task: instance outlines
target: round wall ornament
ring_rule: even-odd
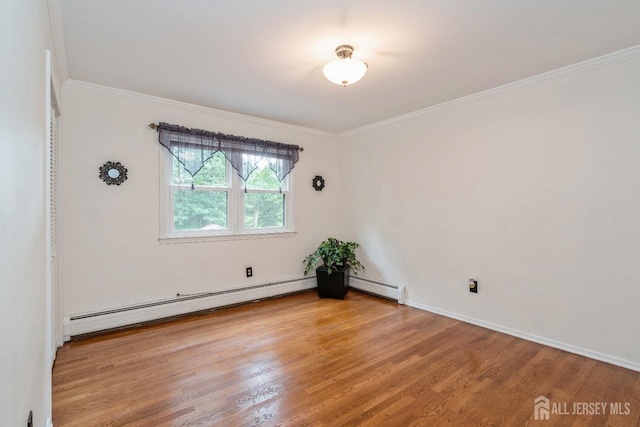
[[[99,177],[108,185],[119,185],[123,183],[127,178],[127,169],[119,162],[111,162],[107,162],[99,168],[100,172]]]
[[[313,186],[316,191],[322,191],[322,190],[325,186],[325,181],[323,177],[318,175],[314,177],[313,182]]]

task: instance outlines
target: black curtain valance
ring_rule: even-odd
[[[187,172],[193,177],[216,152],[220,151],[245,182],[251,174],[257,167],[257,163],[263,158],[268,162],[280,182],[291,172],[299,157],[300,146],[237,136],[197,129],[192,129],[177,125],[160,122],[156,127],[159,133],[159,141],[184,167]]]

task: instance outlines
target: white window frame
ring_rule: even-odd
[[[235,169],[226,160],[226,186],[211,190],[207,187],[195,187],[195,189],[214,191],[227,191],[227,228],[222,230],[199,230],[177,231],[173,229],[174,222],[173,213],[173,189],[177,186],[170,184],[173,177],[173,155],[162,146],[160,152],[160,195],[159,242],[164,243],[184,243],[221,240],[229,240],[255,238],[284,237],[295,235],[294,196],[294,179],[292,170],[282,182],[282,193],[285,199],[284,216],[285,227],[253,228],[244,228],[244,182]],[[279,192],[278,190],[247,189],[247,193],[270,193]],[[185,186],[183,191],[191,191],[191,186]]]

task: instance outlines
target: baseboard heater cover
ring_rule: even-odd
[[[71,337],[170,317],[210,309],[232,305],[312,289],[316,287],[315,275],[307,277],[214,292],[183,295],[168,299],[105,310],[68,316],[64,317],[64,341],[69,341]],[[358,276],[350,276],[350,287],[382,297],[394,300],[401,304],[405,304],[405,293],[404,286],[398,286]]]
[[[250,286],[206,293],[191,294],[168,299],[105,310],[68,316],[64,317],[64,338],[67,342],[74,336],[116,328],[209,309],[237,304],[316,288],[315,276]]]
[[[394,285],[380,281],[366,278],[359,276],[351,275],[350,277],[349,286],[352,288],[393,300],[395,300],[400,304],[405,304],[405,290],[404,286]]]

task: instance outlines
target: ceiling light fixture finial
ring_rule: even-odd
[[[325,65],[323,69],[323,72],[326,78],[333,83],[341,85],[345,87],[358,81],[364,76],[367,71],[368,65],[360,60],[352,58],[354,48],[349,45],[341,45],[336,48],[335,52],[339,59],[333,61]]]

